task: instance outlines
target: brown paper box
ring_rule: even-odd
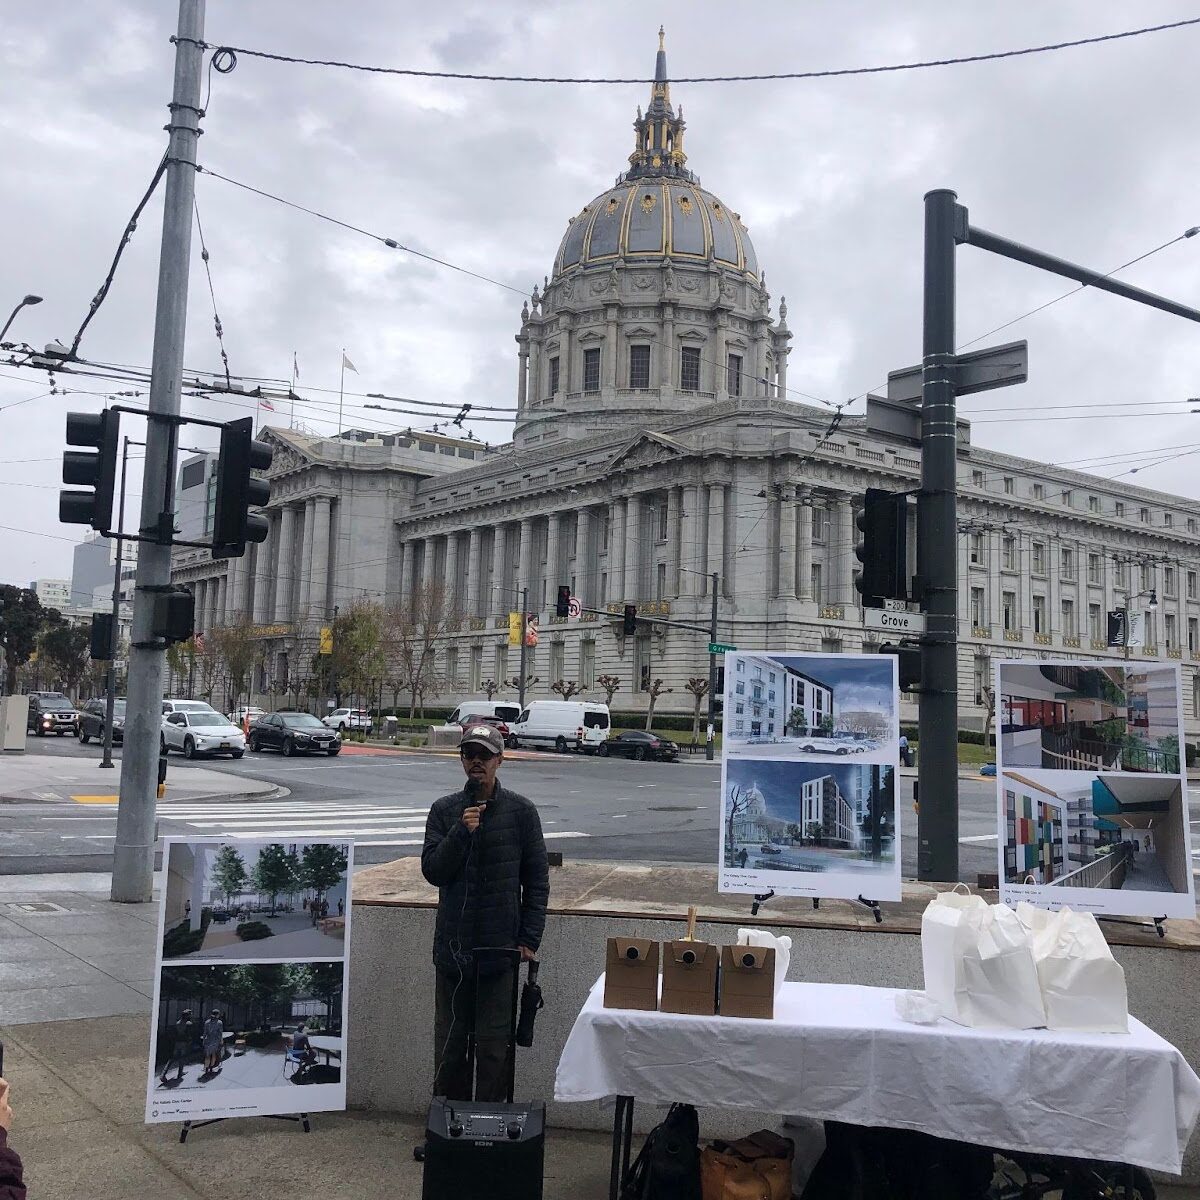
[[[717,1010],[717,983],[719,964],[719,947],[703,942],[685,939],[663,943],[663,981],[660,1011],[696,1015],[714,1015]],[[695,961],[685,961],[690,955]]]
[[[604,1000],[604,1007],[655,1011],[658,1006],[658,989],[660,946],[656,940],[612,936],[607,942]]]
[[[773,1019],[775,983],[775,951],[774,947],[728,946],[722,947],[721,970],[720,1014],[725,1016]]]

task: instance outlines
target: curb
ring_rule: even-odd
[[[176,797],[171,797],[169,789],[165,800],[179,799],[189,802],[267,800],[285,798],[291,794],[290,789],[279,785],[274,785],[266,790],[253,792],[207,793],[199,793]],[[0,795],[0,803],[17,804],[32,804],[43,803],[48,804],[71,803],[71,796],[52,798],[38,796]]]

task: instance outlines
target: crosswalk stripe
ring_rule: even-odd
[[[359,847],[366,846],[415,846],[423,844],[423,839],[377,840],[361,840],[354,838],[355,845]],[[562,831],[564,832],[544,834],[545,839],[587,838],[593,836],[587,833]]]
[[[284,829],[295,823],[313,827],[352,828],[367,824],[377,824],[383,819],[377,816],[363,816],[352,818],[340,818],[310,819],[298,818],[294,821],[282,821],[275,823],[275,828]],[[197,829],[229,829],[233,831],[243,828],[243,824],[224,821],[197,821],[192,820],[178,822]],[[390,828],[399,832],[412,832],[425,829],[424,822],[398,821],[390,824]],[[263,819],[259,818],[254,824],[263,824]]]
[[[320,811],[294,810],[289,812],[241,813],[234,815],[203,813],[181,813],[159,810],[158,818],[194,822],[236,824],[274,819],[299,821],[340,819],[349,820],[360,819],[384,819],[424,823],[426,813],[396,812],[372,809],[350,809],[343,811],[329,809]]]

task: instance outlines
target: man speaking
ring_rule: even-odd
[[[460,759],[467,778],[463,789],[436,800],[428,815],[421,866],[427,882],[440,888],[433,951],[435,970],[435,1095],[458,1101],[473,1098],[467,1062],[467,1036],[473,1020],[476,1034],[476,1100],[502,1102],[506,1097],[509,1064],[507,1056],[515,964],[502,956],[480,955],[477,991],[474,948],[520,947],[522,962],[534,959],[543,934],[549,890],[547,858],[538,813],[532,801],[500,785],[496,775],[503,759],[504,740],[495,728],[481,723],[467,727],[460,742]]]

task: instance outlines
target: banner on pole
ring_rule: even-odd
[[[521,643],[521,614],[518,612],[510,612],[508,615],[508,645],[514,647],[519,647]]]

